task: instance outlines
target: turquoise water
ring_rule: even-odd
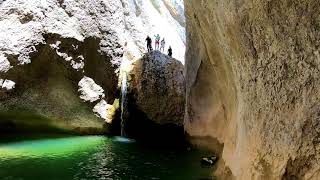
[[[209,154],[195,150],[188,150],[172,148],[161,148],[145,146],[132,140],[119,137],[91,136],[67,137],[47,137],[39,139],[35,139],[28,137],[15,136],[10,138],[2,138],[0,141],[0,180],[86,180],[90,179],[99,180],[116,180],[120,179],[129,180],[159,179],[178,180],[187,180],[208,179],[213,169],[201,167],[200,162],[201,157]]]

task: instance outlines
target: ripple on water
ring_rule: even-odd
[[[114,139],[114,141],[118,142],[127,143],[133,143],[136,141],[133,139],[131,139],[119,136],[115,136]]]

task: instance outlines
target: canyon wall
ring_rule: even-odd
[[[185,0],[187,31],[186,73],[187,89],[187,95],[185,125],[189,134],[193,136],[210,136],[215,138],[224,145],[222,157],[227,170],[229,168],[236,179],[320,179],[319,153],[320,147],[319,139],[320,101],[319,83],[320,57],[319,53],[320,33],[320,13],[318,1],[312,0],[308,1],[276,0],[232,0],[228,1],[220,0],[201,0],[197,1]]]

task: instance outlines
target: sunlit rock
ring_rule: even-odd
[[[124,17],[125,27],[125,31],[123,35],[124,39],[128,46],[128,50],[134,59],[140,58],[142,53],[145,53],[147,49],[145,43],[146,36],[149,35],[153,40],[153,47],[154,45],[154,35],[160,34],[161,38],[165,38],[166,42],[165,50],[171,45],[174,51],[173,57],[180,61],[184,64],[185,46],[185,27],[184,8],[182,0],[146,0],[142,1],[132,0],[127,1],[122,1],[125,9]]]
[[[79,90],[77,90],[81,93],[80,98],[84,100],[84,101],[88,101],[93,102],[105,97],[104,91],[101,86],[97,85],[94,81],[94,80],[90,78],[85,76],[80,80],[78,84],[79,88]]]
[[[7,79],[3,80],[5,79],[0,79],[0,87],[6,90],[11,90],[15,88],[15,82]]]
[[[103,118],[107,123],[111,124],[114,118],[115,118],[116,110],[118,109],[118,105],[115,103],[118,103],[118,101],[115,101],[112,105],[107,103],[105,100],[102,100],[94,106],[93,110],[96,114],[98,117]]]
[[[0,72],[4,72],[4,73],[8,71],[9,71],[9,69],[13,66],[11,66],[9,61],[8,60],[4,55],[5,54],[0,53]]]
[[[84,63],[84,59],[83,55],[79,55],[75,58],[74,58],[66,53],[58,51],[60,50],[59,44],[60,46],[61,42],[62,41],[58,41],[54,44],[50,44],[50,46],[51,48],[56,50],[57,55],[63,58],[65,61],[70,62],[71,67],[77,70],[81,70],[83,69],[85,64]],[[76,46],[72,45],[73,49],[76,50],[77,50]]]

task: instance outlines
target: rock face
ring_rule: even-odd
[[[74,39],[65,39],[56,36],[46,39],[47,44],[37,46],[37,52],[32,54],[30,58],[32,63],[24,65],[17,65],[1,76],[5,79],[9,79],[15,82],[14,88],[9,89],[3,88],[0,91],[0,99],[1,103],[0,108],[0,124],[2,131],[64,131],[89,134],[99,134],[107,132],[105,120],[97,118],[103,116],[99,113],[95,116],[92,110],[95,105],[98,106],[100,101],[107,101],[112,103],[116,96],[115,95],[117,87],[117,77],[114,72],[115,70],[107,57],[102,54],[98,53],[99,43],[96,39],[90,38],[80,42]],[[61,42],[59,51],[62,51],[67,54],[73,59],[83,63],[83,68],[79,69],[74,69],[72,65],[62,57],[58,55],[58,51],[50,46],[51,42],[57,41]],[[76,52],[71,45],[78,45]],[[83,58],[76,59],[83,54]],[[12,56],[12,63],[16,60]],[[98,68],[95,68],[95,63]]]
[[[187,131],[193,136],[211,136],[216,138],[224,144],[223,159],[236,179],[320,179],[320,145],[319,141],[320,97],[320,78],[319,74],[320,66],[319,44],[320,40],[320,23],[316,20],[320,18],[319,4],[316,0],[304,1],[274,0],[268,1],[259,0],[250,1],[201,0],[203,1],[185,1],[187,28],[186,78],[187,83],[186,124]]]
[[[183,73],[184,69],[182,63],[158,51],[153,51],[153,52],[146,54],[140,59],[133,63],[133,69],[129,74],[129,88],[128,90],[129,98],[128,102],[130,107],[135,107],[130,112],[130,124],[138,123],[140,118],[138,112],[146,116],[144,117],[156,125],[163,126],[170,125],[183,127],[184,106],[185,100],[185,81]],[[161,132],[161,134],[165,134],[167,132]]]
[[[154,51],[145,55],[139,60],[138,60],[133,63],[133,71],[128,75],[132,78],[129,84],[129,90],[138,109],[144,112],[148,118],[159,124],[171,124],[182,125],[183,121],[185,97],[185,82],[183,73],[184,69],[183,65],[178,61],[158,51]]]
[[[116,97],[117,83],[118,78],[115,72],[119,65],[123,54],[122,42],[119,38],[120,30],[124,25],[118,17],[123,15],[123,10],[115,12],[115,9],[123,7],[120,2],[108,1],[57,1],[53,0],[43,1],[22,1],[8,0],[0,4],[0,21],[1,25],[0,40],[0,76],[2,87],[0,91],[0,126],[2,131],[64,131],[80,133],[99,134],[107,132],[106,126],[108,103],[112,104]]]
[[[16,0],[0,1],[0,124],[1,130],[31,130],[36,129],[46,131],[50,129],[86,133],[106,133],[105,121],[111,122],[116,110],[114,105],[116,104],[118,79],[117,74],[124,51],[129,54],[128,58],[133,58],[145,50],[144,42],[147,32],[153,32],[158,27],[168,26],[174,24],[174,28],[167,28],[172,41],[184,47],[184,27],[178,21],[184,23],[184,17],[174,13],[177,8],[181,11],[182,1],[166,1],[166,7],[162,1],[150,1],[94,0],[87,1],[61,0],[36,0],[32,1]],[[152,3],[160,4],[158,12]],[[155,22],[155,19],[161,21],[161,25]]]

